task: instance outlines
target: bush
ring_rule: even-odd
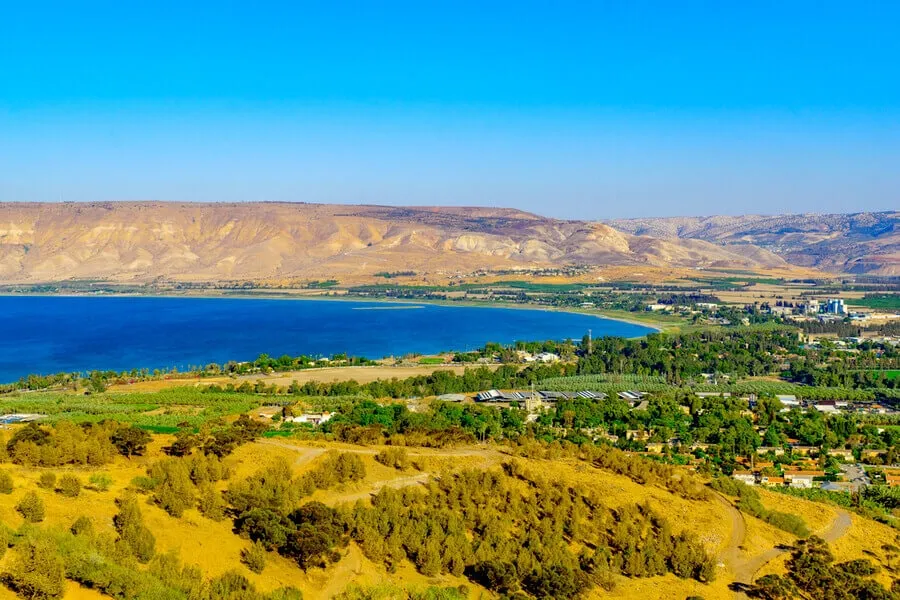
[[[150,477],[146,476],[136,476],[131,480],[131,484],[136,488],[142,492],[150,492],[154,490],[158,482]]]
[[[11,494],[14,488],[12,476],[8,472],[4,471],[0,471],[0,493],[7,494]]]
[[[40,475],[38,483],[38,486],[44,489],[53,490],[55,487],[57,478],[55,473],[49,472],[45,472]]]
[[[155,550],[155,538],[148,528],[144,525],[141,512],[137,502],[133,495],[118,501],[119,507],[119,513],[115,515],[113,522],[120,539],[139,562],[147,562],[153,557]]]
[[[210,592],[212,598],[223,599],[244,599],[253,598],[257,596],[254,586],[246,577],[235,571],[227,571],[210,582]]]
[[[35,523],[43,521],[45,514],[44,504],[34,491],[27,493],[16,506],[16,510],[30,523]]]
[[[86,516],[79,516],[69,529],[73,535],[82,535],[91,536],[94,532],[94,528],[92,520]]]
[[[159,461],[150,468],[148,473],[151,479],[155,482],[153,500],[170,515],[176,517],[181,517],[186,509],[193,507],[195,501],[194,488],[187,465],[183,459],[171,458]]]
[[[241,562],[253,572],[259,575],[264,570],[266,562],[266,551],[263,545],[257,542],[247,548],[242,549],[241,554]]]
[[[378,462],[386,466],[401,470],[405,470],[409,468],[410,464],[410,460],[407,451],[402,448],[388,448],[377,453],[373,458]]]
[[[25,540],[16,546],[14,558],[7,574],[7,580],[11,587],[22,597],[36,599],[60,598],[65,590],[65,566],[51,541],[47,539]]]
[[[221,521],[225,516],[226,504],[221,494],[217,491],[213,485],[207,483],[200,485],[200,491],[198,499],[198,509],[204,516],[214,521]]]
[[[81,482],[76,476],[67,474],[60,479],[57,491],[62,495],[68,497],[76,497],[80,495],[81,489]]]
[[[106,473],[95,473],[90,476],[89,483],[98,491],[104,492],[109,489],[113,482],[112,478]]]
[[[272,591],[268,596],[268,600],[303,600],[303,594],[299,589],[292,587],[283,587]]]

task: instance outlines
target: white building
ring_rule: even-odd
[[[824,471],[786,471],[784,474],[784,479],[789,486],[795,488],[809,489],[815,487],[814,478],[824,476]]]
[[[800,407],[800,402],[795,395],[776,395],[776,397],[782,405],[789,408],[796,407]]]
[[[741,482],[747,485],[756,485],[756,475],[749,471],[735,471],[732,476],[736,480]]]
[[[288,418],[287,421],[304,424],[310,424],[317,426],[322,424],[330,420],[333,414],[328,412],[324,412],[320,414],[303,414]]]

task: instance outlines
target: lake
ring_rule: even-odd
[[[638,337],[654,331],[647,327],[588,315],[544,310],[369,302],[283,299],[131,297],[2,296],[0,300],[0,382],[9,382],[31,373],[77,372],[97,369],[122,371],[137,368],[161,369],[256,359],[259,354],[327,356],[342,353],[373,358],[411,353],[428,354],[452,350],[474,350],[489,342],[510,343],[518,340],[579,339],[592,329],[594,337],[609,336]]]

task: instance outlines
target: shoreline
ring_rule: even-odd
[[[139,293],[42,293],[36,292],[20,293],[0,292],[0,297],[47,297],[92,298],[102,297],[117,298],[173,298],[192,299],[277,300],[293,301],[300,300],[359,302],[395,304],[420,304],[440,306],[528,310],[579,314],[628,324],[652,330],[642,335],[630,337],[626,339],[638,339],[654,333],[663,333],[678,325],[668,325],[659,321],[644,321],[637,319],[630,319],[617,314],[613,315],[602,311],[593,311],[571,307],[555,307],[532,304],[519,304],[499,302],[489,303],[467,300],[458,301],[425,299],[421,300],[405,299],[372,298],[345,294],[333,296],[328,296],[321,294],[277,294],[270,291],[257,294],[247,293],[154,293],[149,294]]]

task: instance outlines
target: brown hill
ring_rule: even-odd
[[[836,272],[900,276],[900,212],[865,212],[852,214],[811,214],[764,216],[759,215],[626,219],[614,220],[607,222],[618,229],[637,235],[647,235],[658,239],[677,240],[702,240],[731,247],[751,245],[769,250],[795,265],[808,266]]]
[[[214,281],[280,278],[333,278],[362,277],[383,271],[410,270],[437,274],[472,271],[476,269],[576,264],[629,266],[779,268],[788,266],[781,257],[758,247],[724,247],[699,239],[658,239],[652,236],[628,234],[601,223],[550,219],[512,209],[358,206],[278,203],[210,203],[120,202],[112,203],[0,203],[0,282],[36,282],[83,278],[137,282],[161,279]]]

